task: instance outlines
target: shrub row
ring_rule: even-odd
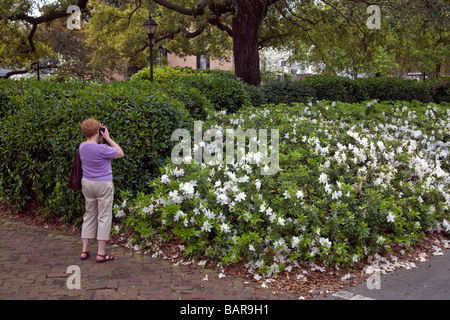
[[[147,190],[147,184],[170,154],[172,148],[171,135],[176,128],[189,127],[192,119],[189,113],[178,100],[159,88],[143,82],[132,83],[93,83],[77,81],[59,83],[55,82],[27,80],[16,81],[10,80],[2,80],[0,86],[0,175],[0,200],[8,203],[17,209],[21,208],[31,199],[37,200],[45,209],[47,213],[54,213],[63,217],[66,221],[79,220],[83,211],[84,201],[81,193],[68,189],[67,184],[70,167],[80,143],[85,139],[80,129],[81,122],[86,118],[94,117],[111,127],[111,136],[123,149],[126,156],[122,159],[113,161],[113,172],[117,198],[122,190]]]
[[[433,79],[422,82],[397,78],[361,78],[354,80],[345,77],[333,76],[312,76],[298,81],[270,82],[250,90],[253,105],[261,105],[267,103],[272,103],[277,104],[281,103],[306,102],[311,99],[316,100],[323,100],[338,101],[350,103],[356,103],[370,100],[387,101],[411,101],[416,100],[422,102],[433,102],[437,103],[450,102],[450,78],[445,78]]]
[[[275,104],[299,102],[307,102],[311,100],[320,100],[339,101],[349,103],[355,103],[372,100],[385,101],[413,101],[441,103],[450,101],[450,78],[443,78],[433,79],[422,82],[398,78],[361,78],[354,80],[344,77],[327,75],[321,76],[313,76],[297,81],[272,81],[256,87],[245,84],[230,71],[212,70],[194,70],[190,68],[169,67],[159,67],[154,70],[154,81],[168,88],[176,88],[181,91],[190,90],[189,97],[202,96],[207,99],[215,110],[225,110],[229,113],[234,113],[244,106],[251,104],[255,106],[271,103]],[[131,81],[149,80],[151,75],[148,67],[132,76]],[[186,103],[196,110],[195,115],[205,115],[200,109],[210,109],[208,105],[201,108],[199,98],[194,106],[192,99],[184,99]]]

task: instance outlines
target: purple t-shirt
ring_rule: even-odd
[[[100,144],[94,143],[86,144],[82,143],[79,148],[79,151],[82,164],[82,177],[89,180],[100,181],[111,181],[113,180],[111,164],[111,159],[115,158],[118,152],[118,150],[105,144]]]

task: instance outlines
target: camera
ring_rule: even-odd
[[[99,133],[101,136],[103,132],[104,134],[105,130],[105,127],[102,127],[104,126],[100,126],[99,129]],[[109,132],[110,130],[110,128],[108,127],[106,127],[108,130]]]

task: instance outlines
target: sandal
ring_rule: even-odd
[[[97,263],[101,263],[114,260],[115,259],[114,254],[105,253],[104,255],[97,254],[97,257],[100,257],[103,259],[99,259],[97,258],[96,261]]]
[[[88,259],[90,255],[88,251],[83,251],[82,250],[81,255],[85,254],[85,257],[82,257],[80,256],[81,261],[82,260],[86,260]]]

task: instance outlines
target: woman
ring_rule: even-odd
[[[90,239],[97,237],[98,245],[98,250],[96,260],[98,262],[110,261],[114,259],[114,255],[106,253],[106,242],[109,238],[112,220],[112,210],[114,190],[111,163],[111,159],[116,159],[121,158],[125,155],[119,145],[110,138],[108,128],[101,123],[103,132],[100,131],[100,123],[92,117],[83,121],[81,128],[87,140],[80,145],[79,150],[82,166],[82,192],[85,197],[86,203],[86,210],[83,218],[82,231],[81,235],[82,239],[82,250],[80,258],[85,261],[89,256],[88,246]],[[101,144],[102,139],[105,139],[109,145]]]

